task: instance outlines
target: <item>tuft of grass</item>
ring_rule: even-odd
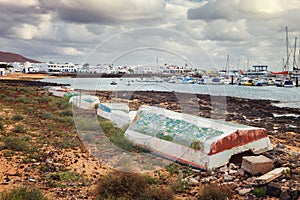
[[[72,110],[67,109],[65,110],[64,110],[60,112],[60,116],[64,117],[65,116],[73,116],[73,114]]]
[[[20,121],[24,119],[25,118],[21,115],[19,114],[14,115],[12,118],[14,121]]]
[[[179,164],[175,163],[172,163],[166,166],[165,167],[166,171],[168,171],[170,176],[172,176],[174,174],[178,174],[180,169],[180,168]]]
[[[29,144],[26,138],[14,137],[6,137],[6,139],[5,137],[3,141],[4,143],[4,148],[6,149],[18,151],[24,151],[28,150]]]
[[[0,130],[4,130],[4,125],[2,121],[0,121]]]
[[[190,187],[186,181],[178,180],[177,181],[172,183],[171,186],[171,187],[175,193],[181,193],[185,192],[185,191],[190,189]]]
[[[58,172],[49,174],[45,177],[47,187],[59,187],[63,188],[66,187],[66,184],[73,183],[75,183],[79,181],[84,181],[84,177],[83,179],[80,174],[74,172],[66,171],[62,171],[64,172]]]
[[[28,187],[24,186],[7,192],[7,191],[4,192],[0,194],[0,200],[37,200],[45,200],[49,199],[45,197],[39,189],[35,188]]]
[[[258,198],[266,197],[267,195],[266,196],[266,191],[264,187],[258,187],[260,188],[256,188],[253,192],[254,195]]]
[[[21,124],[17,124],[17,126],[16,124],[12,130],[13,132],[18,133],[26,133],[26,131],[25,127]]]
[[[232,195],[232,193],[229,187],[227,186],[221,186],[214,184],[205,184],[200,188],[200,192],[198,197],[196,198],[199,200],[209,200],[213,199],[216,200],[225,200],[230,199],[230,198]]]
[[[44,112],[41,117],[41,118],[45,120],[46,119],[51,119],[53,117],[52,113],[46,112]]]
[[[102,177],[99,181],[98,186],[96,190],[97,199],[101,200],[108,199],[115,199],[134,200],[141,199],[150,200],[154,199],[167,200],[174,199],[173,192],[170,188],[166,187],[159,187],[155,185],[152,185],[153,181],[150,181],[149,177],[138,174],[129,173],[125,172],[118,171],[114,171]]]

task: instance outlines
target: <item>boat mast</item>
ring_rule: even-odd
[[[284,71],[288,71],[289,69],[289,57],[288,42],[288,28],[286,25],[286,50],[287,56],[286,63],[284,67]]]
[[[293,71],[298,70],[298,68],[296,60],[296,51],[297,37],[295,37],[294,49],[293,62]]]
[[[228,53],[225,67],[225,77],[227,77],[227,73],[229,73],[229,55]]]

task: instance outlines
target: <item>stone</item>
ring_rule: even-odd
[[[290,190],[290,194],[291,200],[297,200],[299,198],[300,194],[300,189],[299,191],[295,190],[291,191]]]
[[[245,175],[245,171],[242,169],[238,169],[238,171],[239,175],[244,176]]]
[[[290,173],[290,169],[286,167],[280,167],[282,168],[277,168],[261,176],[256,178],[256,181],[263,183],[268,183],[279,177],[284,174],[288,174]]]
[[[279,143],[275,146],[278,148],[284,149],[285,147],[285,145],[281,143]]]
[[[228,174],[224,174],[223,177],[225,181],[230,181],[234,180],[234,177]]]
[[[230,169],[228,173],[232,175],[233,174],[235,174],[239,171]]]
[[[226,166],[222,166],[224,167],[219,168],[219,171],[224,173],[225,172],[229,171],[228,170],[228,167]]]
[[[247,194],[251,192],[251,189],[249,188],[245,188],[243,189],[242,189],[238,191],[239,195],[245,196]]]
[[[269,195],[275,197],[280,197],[281,191],[281,186],[277,183],[269,183],[266,188],[266,192],[268,196]]]
[[[282,191],[280,195],[280,200],[290,200],[291,198],[288,192],[289,191],[284,190],[286,191]]]
[[[31,182],[35,182],[37,181],[33,178],[32,178],[27,179]]]
[[[258,156],[244,156],[242,159],[242,166],[241,168],[245,170],[247,172],[253,175],[262,174],[266,173],[272,170],[273,168],[273,161],[270,159],[262,155]]]
[[[188,185],[193,186],[195,186],[199,184],[199,180],[198,182],[195,178],[189,178],[188,181]]]

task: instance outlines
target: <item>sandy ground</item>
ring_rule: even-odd
[[[58,77],[47,75],[49,74],[28,74],[19,73],[15,74],[9,74],[5,76],[0,76],[0,80],[34,80],[48,78],[56,78]]]

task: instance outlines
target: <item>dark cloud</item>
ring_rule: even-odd
[[[224,0],[220,0],[216,1],[210,1],[203,5],[204,6],[189,9],[187,13],[187,18],[193,20],[197,19],[201,19],[207,21],[215,20],[220,19],[235,20],[238,16],[238,6],[234,1]]]

